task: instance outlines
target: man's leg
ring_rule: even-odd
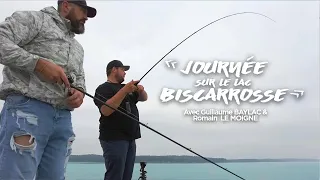
[[[100,140],[101,146],[103,150],[103,156],[105,160],[106,171],[105,175],[104,180],[122,180],[123,178],[123,172],[124,174],[126,160],[129,143],[128,141],[106,141]]]
[[[69,157],[71,153],[71,146],[75,138],[72,126],[71,117],[71,112],[66,110],[56,110],[55,115],[53,121],[53,133],[50,137],[48,141],[47,145],[45,149],[40,163],[38,169],[36,180],[46,180],[44,179],[53,180],[62,180],[66,179],[65,175],[66,167]]]
[[[22,96],[16,95],[8,97],[5,102],[1,113],[0,130],[0,180],[32,180],[35,176],[40,159],[50,133],[52,132],[50,128],[52,124],[50,124],[53,110],[50,106],[39,101]]]
[[[135,160],[136,154],[136,144],[134,140],[133,141],[129,141],[129,145],[127,155],[125,167],[124,175],[122,180],[130,180],[132,179],[132,175],[133,173]]]

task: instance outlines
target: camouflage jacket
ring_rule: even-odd
[[[75,38],[75,34],[70,31],[70,21],[60,16],[57,10],[53,7],[47,7],[39,11],[17,11],[0,23],[0,63],[4,65],[3,72],[3,81],[0,86],[0,99],[4,100],[8,94],[15,93],[19,93],[39,100],[51,104],[55,107],[60,108],[66,108],[67,89],[62,85],[55,84],[46,82],[34,72],[37,61],[40,58],[53,62],[62,67],[67,75],[72,77],[76,86],[86,90],[85,85],[85,78],[83,66],[84,51],[82,47]]]

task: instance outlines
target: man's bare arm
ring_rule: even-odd
[[[146,101],[148,98],[148,96],[145,90],[144,91],[144,87],[142,85],[138,85],[138,93],[139,95],[137,100],[140,101]]]
[[[138,102],[139,101],[146,101],[148,99],[148,95],[144,89],[143,91],[139,92]]]
[[[128,83],[122,88],[111,98],[106,101],[106,104],[110,106],[115,109],[117,109],[120,105],[123,100],[127,94],[136,90],[137,88],[134,84],[138,82],[139,81],[132,81]],[[108,116],[114,112],[115,111],[107,106],[103,105],[100,109],[101,113],[105,116]]]
[[[111,98],[105,102],[108,105],[115,109],[117,109],[120,105],[123,100],[127,94],[123,88],[121,89]],[[100,110],[101,112],[104,116],[108,116],[114,112],[114,110],[108,107],[109,106],[102,105]]]

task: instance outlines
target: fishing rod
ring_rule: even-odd
[[[141,82],[142,79],[158,64],[169,54],[180,45],[185,41],[195,34],[197,33],[208,26],[216,22],[229,17],[242,14],[254,14],[262,16],[267,18],[274,22],[275,22],[274,20],[267,16],[260,13],[252,12],[238,12],[240,13],[236,13],[228,15],[211,22],[204,26],[199,29],[191,34],[179,43],[168,52],[159,60],[145,73],[135,85],[137,86],[139,82]],[[127,111],[123,108],[119,106],[118,108],[119,108],[125,111],[131,115],[138,119],[135,115],[130,112]],[[107,99],[101,95],[97,93],[96,94],[104,99]]]
[[[141,81],[155,66],[159,63],[169,54],[180,45],[185,41],[203,29],[212,24],[226,18],[237,15],[244,14],[254,14],[259,15],[265,17],[270,20],[274,22],[275,22],[274,20],[267,16],[263,14],[254,12],[238,12],[240,13],[236,13],[225,16],[218,19],[207,24],[191,34],[179,43],[174,47],[159,60],[141,77],[139,82],[141,82]],[[136,85],[138,84],[137,82]]]
[[[215,165],[221,168],[239,178],[243,180],[245,180],[245,179],[236,174],[221,166],[212,161],[205,157],[197,153],[183,145],[174,140],[154,129],[141,122],[135,118],[128,115],[128,114],[117,109],[112,107],[105,102],[96,97],[93,96],[80,88],[77,87],[72,84],[73,82],[73,80],[70,76],[68,79],[70,83],[70,87],[75,89],[96,100],[102,103],[113,110],[118,112],[143,126],[158,134],[176,144],[194,154]]]

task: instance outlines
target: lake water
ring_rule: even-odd
[[[319,175],[320,169],[319,162],[263,162],[259,163],[219,163],[219,165],[247,180],[320,180]],[[146,166],[145,170],[147,171],[147,180],[239,180],[241,179],[220,168],[215,165],[206,163],[192,164],[151,164],[151,163]],[[105,171],[104,164],[98,163],[69,163],[67,170],[67,180],[103,180],[103,176]],[[134,172],[132,180],[138,180],[140,173],[140,164],[136,163],[135,166]]]

